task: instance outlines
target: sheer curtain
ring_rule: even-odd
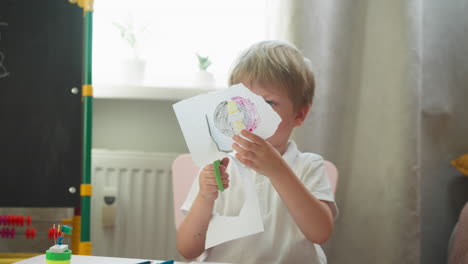
[[[303,126],[295,131],[294,137],[302,150],[318,153],[336,164],[340,172],[336,197],[340,213],[333,236],[324,246],[330,263],[444,263],[450,234],[456,214],[453,201],[468,200],[467,195],[453,194],[449,188],[457,174],[447,163],[462,152],[468,152],[468,110],[466,101],[468,97],[468,33],[466,16],[468,1],[443,2],[435,0],[383,1],[330,1],[312,0],[284,1],[270,1],[270,37],[291,41],[312,61],[317,80],[317,90],[311,113]]]

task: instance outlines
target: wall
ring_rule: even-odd
[[[183,136],[172,108],[173,102],[166,101],[144,100],[101,99],[100,99],[95,99],[94,103],[93,128],[93,148],[100,148],[118,150],[130,150],[150,152],[178,152],[182,153],[188,151]]]

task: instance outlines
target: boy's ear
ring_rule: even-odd
[[[297,126],[303,125],[302,124],[306,118],[311,106],[310,104],[306,106],[301,108],[296,114],[295,121],[294,125]]]

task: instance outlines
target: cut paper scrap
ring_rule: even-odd
[[[254,171],[246,167],[238,160],[228,154],[230,157],[230,161],[231,177],[239,177],[232,181],[240,185],[232,186],[230,188],[236,188],[236,191],[241,190],[244,196],[244,203],[237,216],[226,216],[213,213],[207,231],[205,241],[205,249],[233,240],[262,232],[264,231],[264,227],[254,182]],[[189,196],[196,194],[200,190],[197,183],[191,190]],[[240,192],[235,192],[235,199],[243,198],[236,195]],[[201,261],[206,257],[206,255],[202,255]],[[198,183],[198,176],[195,181]],[[227,189],[226,191],[232,191],[231,189]],[[220,201],[218,197],[216,203]]]
[[[200,168],[231,154],[233,141],[232,136],[239,133],[242,129],[246,129],[263,138],[268,138],[273,135],[281,122],[281,118],[263,98],[255,94],[240,83],[225,90],[201,95],[184,100],[173,105],[174,109],[188,147],[194,161]],[[264,231],[263,223],[253,178],[253,171],[242,164],[232,156],[230,161],[236,164],[231,167],[239,169],[238,173],[244,195],[244,203],[238,216],[230,216],[214,215],[210,221],[206,235],[205,248],[207,249],[222,243]]]
[[[278,114],[274,111],[270,105],[266,103],[262,97],[257,95],[252,92],[242,84],[236,84],[227,89],[197,96],[181,101],[173,105],[174,110],[186,142],[189,149],[196,164],[201,167],[225,156],[227,152],[231,152],[233,143],[232,136],[239,133],[242,129],[246,129],[263,138],[271,137],[275,132],[281,120]]]
[[[258,199],[256,194],[255,185],[253,181],[253,172],[251,169],[247,168],[235,158],[231,158],[231,162],[237,163],[232,167],[239,169],[238,174],[242,183],[245,195],[244,204],[240,212],[239,216],[225,216],[215,215],[211,217],[206,236],[205,245],[205,249],[207,249],[225,242],[251,235],[259,233],[264,231],[263,221],[260,211]]]

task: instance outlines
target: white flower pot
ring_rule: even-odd
[[[199,86],[209,86],[211,87],[215,85],[215,80],[214,76],[211,72],[203,71],[205,70],[201,70],[197,72],[196,77],[196,85]]]
[[[123,61],[121,76],[122,77],[122,81],[124,84],[133,85],[140,85],[143,83],[145,74],[146,62],[140,59],[127,59]]]

